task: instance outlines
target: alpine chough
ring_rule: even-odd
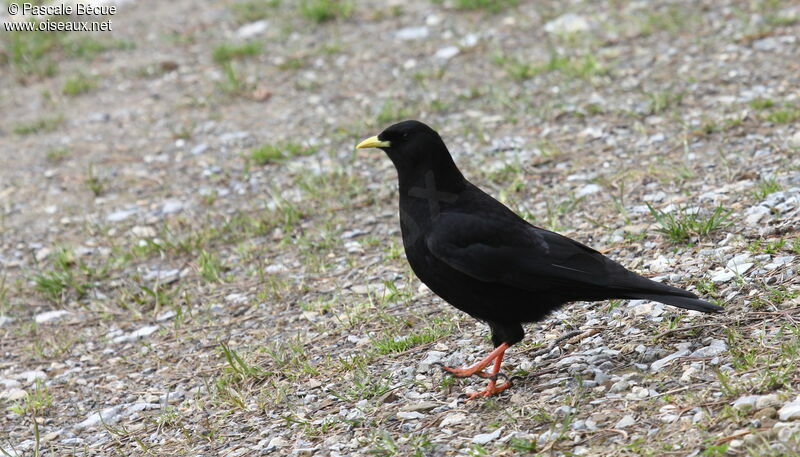
[[[487,357],[468,368],[443,368],[458,378],[477,375],[491,379],[486,389],[469,397],[495,395],[510,386],[510,381],[498,386],[496,381],[506,349],[524,338],[522,323],[540,321],[551,311],[568,302],[613,299],[645,299],[701,312],[719,312],[721,308],[685,290],[650,280],[630,271],[597,251],[574,240],[530,224],[508,208],[468,181],[459,170],[439,134],[421,122],[410,120],[391,125],[381,133],[358,144],[356,148],[381,148],[389,157],[398,171],[400,221],[405,255],[414,273],[437,295],[455,307],[489,324],[495,349]],[[483,371],[493,362],[493,368],[488,372]]]

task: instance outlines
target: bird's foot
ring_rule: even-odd
[[[487,378],[491,378],[497,375],[487,372],[481,370],[483,368],[475,369],[475,367],[463,368],[454,368],[441,365],[441,368],[445,371],[451,374],[452,376],[460,378],[469,377],[476,375],[480,377]]]
[[[482,391],[469,394],[467,401],[470,401],[480,397],[489,397],[497,394],[503,391],[512,386],[511,381],[508,381],[498,387],[495,380],[491,380],[486,388]]]
[[[488,356],[472,366],[465,368],[453,368],[442,365],[443,370],[449,373],[455,377],[469,377],[475,375],[486,378],[490,378],[496,375],[499,370],[505,350],[510,346],[506,343],[503,343],[492,351]],[[495,363],[495,368],[492,373],[482,371],[494,361]]]

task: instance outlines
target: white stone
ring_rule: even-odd
[[[622,429],[634,424],[635,424],[635,418],[631,415],[626,415],[618,421],[614,427],[616,429]]]
[[[779,418],[782,421],[786,421],[791,420],[800,419],[800,396],[793,401],[784,405],[778,412]]]
[[[460,53],[460,49],[456,46],[448,46],[435,51],[434,58],[441,60],[448,60],[454,57]]]
[[[644,399],[649,396],[649,391],[647,388],[640,386],[634,386],[631,390],[631,392],[626,395],[626,398],[631,400]]]
[[[588,31],[590,28],[589,22],[581,16],[572,13],[568,13],[550,21],[544,26],[544,30],[549,33],[558,34],[569,34]]]
[[[160,326],[156,325],[151,326],[146,326],[139,329],[127,335],[123,335],[113,338],[112,342],[117,343],[129,342],[144,338],[150,335],[160,329]]]
[[[780,399],[778,395],[774,394],[770,394],[766,395],[762,395],[758,397],[755,403],[755,409],[759,410],[768,407],[774,407],[780,405]]]
[[[727,345],[724,341],[717,339],[712,339],[708,346],[699,349],[695,351],[690,355],[693,357],[713,357],[718,355],[728,350]]]
[[[91,414],[83,421],[74,426],[75,430],[90,428],[102,423],[109,424],[115,424],[119,419],[119,414],[123,408],[122,406],[115,406],[113,407],[105,408],[100,412]]]
[[[69,311],[63,310],[55,310],[41,313],[36,315],[34,319],[37,324],[41,324],[45,323],[56,322],[64,319],[71,314]]]
[[[462,423],[467,420],[467,416],[463,413],[451,413],[444,417],[441,422],[439,426],[442,428]]]
[[[20,400],[26,397],[27,393],[25,390],[17,388],[11,388],[0,392],[0,398],[10,401],[15,401]]]
[[[106,220],[109,222],[118,222],[126,219],[134,215],[138,212],[138,209],[130,209],[128,210],[119,210],[111,213],[107,215]]]
[[[282,437],[278,436],[271,438],[267,446],[267,449],[274,448],[280,448],[288,446],[290,444],[287,440]]]
[[[486,444],[498,438],[502,432],[504,427],[501,427],[491,433],[479,434],[473,437],[472,442],[476,444],[480,444],[481,445]]]
[[[395,32],[395,37],[400,40],[403,41],[417,40],[426,38],[429,34],[429,30],[428,27],[422,26],[416,27],[409,27],[403,28]]]
[[[602,191],[602,187],[596,184],[588,184],[583,187],[576,192],[576,197],[581,197],[593,194]]]
[[[169,270],[151,270],[146,272],[142,277],[143,280],[148,281],[157,280],[163,283],[168,283],[177,280],[180,272],[180,270],[176,269],[171,269]]]
[[[747,409],[751,409],[755,406],[759,396],[757,395],[745,395],[732,402],[732,407],[738,410]]]
[[[761,205],[757,205],[752,207],[745,211],[745,222],[749,225],[756,225],[766,216],[770,214],[770,209]]]
[[[672,363],[676,359],[687,355],[691,352],[688,350],[680,350],[676,352],[656,361],[651,364],[651,371],[656,372],[660,370],[664,367]]]
[[[638,305],[632,308],[632,312],[634,316],[646,316],[657,317],[663,314],[665,306],[663,304],[652,302],[648,302],[643,304]]]
[[[177,200],[167,200],[163,205],[161,210],[163,214],[171,214],[179,212],[184,208],[184,204]]]
[[[444,357],[445,357],[446,353],[439,351],[428,351],[426,358],[421,361],[418,366],[418,371],[422,372],[426,372],[430,370],[433,365],[441,362]]]
[[[800,149],[800,131],[796,131],[790,138],[788,142],[791,147]]]
[[[764,269],[769,270],[773,270],[790,263],[794,260],[795,256],[779,256],[774,258],[771,262],[763,266]]]
[[[726,267],[731,271],[738,275],[741,275],[745,273],[753,266],[753,262],[750,261],[752,257],[746,253],[735,256],[727,262]]]
[[[735,277],[735,273],[726,270],[722,270],[715,273],[710,278],[712,282],[717,283],[724,283],[729,281]]]
[[[397,413],[397,417],[400,419],[409,420],[413,420],[420,419],[426,417],[426,415],[421,413],[417,411],[401,411]]]
[[[680,377],[680,381],[686,383],[691,381],[694,375],[698,373],[700,371],[695,367],[693,366],[689,366]]]
[[[0,327],[2,327],[13,322],[14,322],[15,319],[14,318],[2,315],[0,315]]]
[[[268,24],[266,20],[260,20],[254,22],[243,25],[237,29],[236,34],[239,38],[245,39],[253,37],[261,34],[267,30]],[[194,150],[192,152],[194,155]]]
[[[152,227],[146,226],[135,226],[131,228],[131,234],[138,237],[147,238],[154,238],[157,234],[156,230]]]
[[[662,255],[660,255],[650,263],[649,268],[651,272],[659,273],[667,271],[670,267],[670,263],[668,258]]]

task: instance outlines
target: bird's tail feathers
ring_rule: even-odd
[[[695,297],[695,298],[683,296],[667,295],[642,293],[634,293],[628,298],[651,300],[686,309],[709,313],[722,312],[724,308],[704,300]]]

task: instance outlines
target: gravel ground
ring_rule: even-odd
[[[364,456],[529,455],[791,456],[800,454],[800,282],[797,273],[800,250],[800,7],[796,2],[482,1],[342,2],[249,0],[214,2],[136,0],[121,3],[110,33],[5,33],[0,36],[0,352],[0,455]],[[488,328],[441,302],[412,275],[399,238],[395,171],[383,153],[352,146],[404,117],[420,119],[440,131],[466,176],[536,224],[592,245],[637,272],[690,289],[725,306],[726,314],[706,316],[640,300],[571,304],[541,323],[527,325],[528,338],[508,352],[505,369],[516,385],[496,398],[466,402],[464,392],[482,388],[483,380],[453,380],[435,365],[470,363],[489,350]]]

